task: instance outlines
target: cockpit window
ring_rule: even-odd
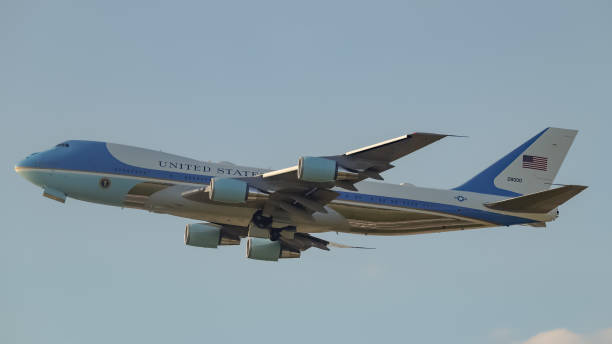
[[[63,143],[57,144],[56,147],[69,147],[69,144],[65,142]]]

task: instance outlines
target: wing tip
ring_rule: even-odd
[[[422,132],[415,132],[413,133],[405,135],[407,136],[405,137],[410,138],[415,135],[422,135],[438,137],[440,138],[449,137],[467,138],[470,136],[465,135],[445,134],[436,133]]]

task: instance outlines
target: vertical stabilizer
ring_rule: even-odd
[[[462,185],[454,189],[459,190],[513,197],[549,189],[577,133],[577,130],[554,128],[547,128]]]

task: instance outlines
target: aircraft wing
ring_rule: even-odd
[[[302,157],[299,164],[291,167],[266,173],[260,176],[246,179],[260,179],[269,183],[290,183],[297,186],[311,187],[316,185],[322,187],[337,186],[353,190],[352,184],[367,178],[383,180],[379,173],[394,167],[391,162],[422,148],[447,136],[442,134],[424,133],[413,133],[388,140],[369,146],[350,151],[340,155],[316,157]],[[335,162],[336,178],[332,181],[313,178],[309,179],[300,177],[300,169],[308,166],[301,166],[313,161],[313,167],[321,170],[328,166],[321,166],[319,158]]]
[[[347,161],[355,160],[376,161],[389,163],[413,152],[441,139],[449,135],[429,133],[413,133],[395,138],[369,146],[350,151],[343,155]]]
[[[354,191],[358,191],[354,184],[368,178],[382,180],[380,173],[394,167],[391,162],[420,149],[449,135],[429,133],[413,133],[337,155],[317,157],[300,157],[298,165],[283,169],[269,172],[255,177],[240,178],[251,186],[270,194],[263,212],[270,213],[271,208],[279,209],[288,213],[290,217],[303,216],[307,217],[314,212],[326,212],[323,206],[336,198],[340,194],[330,189],[338,187]]]
[[[367,178],[382,180],[380,173],[394,167],[391,162],[422,148],[447,136],[442,134],[424,133],[413,133],[388,140],[369,146],[350,151],[340,155],[317,157],[302,157],[299,164],[291,167],[266,173],[262,175],[260,179],[268,183],[284,184],[288,183],[298,186],[311,187],[315,186],[327,188],[334,186],[355,190],[353,184]],[[329,181],[301,178],[300,171],[306,163],[311,162],[320,169],[325,168],[316,159],[324,159],[335,162],[336,176],[335,180]]]
[[[325,205],[340,195],[331,188],[338,187],[354,191],[358,191],[354,184],[368,178],[382,180],[380,173],[393,167],[391,162],[420,149],[449,135],[429,133],[413,133],[354,150],[338,155],[315,157],[300,157],[298,165],[252,177],[232,178],[221,179],[216,182],[216,177],[209,187],[197,189],[183,193],[183,197],[199,202],[215,201],[214,192],[216,183],[225,183],[227,187],[232,188],[229,184],[236,184],[237,190],[244,190],[244,184],[248,185],[248,202],[253,201],[252,206],[263,208],[264,215],[269,216],[273,214],[288,218],[289,222],[304,221],[310,221],[312,214],[316,212],[327,213]],[[237,195],[244,195],[243,191],[238,191]],[[256,197],[260,191],[262,198]],[[244,182],[240,186],[238,181]]]

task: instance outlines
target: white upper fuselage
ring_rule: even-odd
[[[182,197],[182,193],[210,183],[212,177],[253,177],[269,170],[223,163],[205,162],[152,150],[110,143],[87,141],[68,141],[47,151],[31,155],[16,166],[16,170],[27,179],[51,193],[55,192],[80,200],[116,206],[137,208],[189,218],[230,225],[247,226],[257,208],[257,203],[247,203],[242,205],[213,202],[195,202]],[[356,184],[357,192],[334,188],[341,195],[328,205],[329,214],[316,214],[315,222],[298,224],[297,231],[307,232],[337,231],[378,235],[412,234],[519,224],[531,224],[553,220],[556,216],[556,211],[545,214],[522,214],[491,210],[483,204],[502,200],[508,197],[463,191],[422,188],[413,186],[363,181]],[[283,220],[279,218],[277,226],[283,226]]]

